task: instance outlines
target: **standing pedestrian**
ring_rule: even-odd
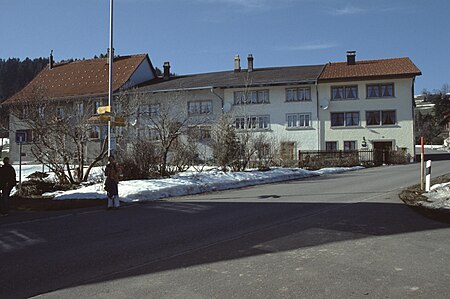
[[[0,206],[0,213],[2,217],[8,215],[9,207],[9,199],[11,190],[16,186],[16,173],[14,168],[10,165],[10,161],[8,157],[3,158],[3,165],[0,169],[0,181],[1,193]]]
[[[107,204],[108,209],[119,209],[120,205],[118,194],[118,187],[120,172],[120,168],[115,160],[114,156],[110,155],[108,159],[108,164],[106,165],[105,172],[106,177],[105,186],[105,190],[107,191],[108,199],[108,206]]]

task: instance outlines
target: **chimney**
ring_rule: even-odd
[[[347,65],[355,65],[356,63],[356,51],[347,51]]]
[[[254,58],[253,58],[252,54],[248,54],[248,72],[252,72],[253,70],[253,62]]]
[[[163,79],[165,80],[169,80],[170,78],[170,64],[167,60],[165,63],[164,61],[163,68],[164,70],[163,75]]]
[[[240,64],[240,58],[238,54],[236,54],[234,58],[234,71],[236,72],[240,72],[241,69]]]
[[[51,70],[53,67],[54,62],[53,59],[53,51],[52,49],[49,57],[49,69]]]

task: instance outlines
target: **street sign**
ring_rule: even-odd
[[[97,113],[99,114],[110,113],[111,111],[111,106],[99,106],[97,109]]]

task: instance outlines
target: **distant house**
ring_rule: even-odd
[[[417,68],[409,58],[399,58],[357,61],[355,52],[351,51],[347,53],[347,62],[328,63],[319,78],[319,102],[321,106],[319,114],[321,141],[320,149],[339,150],[351,150],[364,148],[375,149],[402,149],[414,156],[414,97],[413,93],[415,77],[421,75],[421,71]]]
[[[51,54],[49,65],[40,72],[27,86],[3,103],[10,108],[10,127],[9,137],[11,142],[10,155],[12,160],[17,161],[19,157],[19,150],[18,143],[22,143],[23,160],[28,161],[34,160],[30,151],[34,136],[33,131],[28,128],[25,120],[31,111],[27,110],[27,105],[37,109],[41,107],[52,107],[45,113],[54,113],[61,116],[70,113],[82,116],[90,116],[96,114],[97,108],[108,104],[108,72],[109,68],[107,58],[92,59],[58,63],[54,64]],[[139,84],[152,79],[156,77],[154,68],[147,54],[114,57],[113,70],[113,92],[116,93],[120,91],[130,89]],[[87,153],[99,151],[101,142],[106,134],[104,126],[93,126],[87,147]]]

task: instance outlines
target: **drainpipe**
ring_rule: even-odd
[[[319,113],[320,113],[319,102],[319,96],[318,85],[318,81],[316,78],[315,82],[316,94],[316,103],[317,119],[318,141],[318,145],[317,150],[321,150],[321,123]]]
[[[416,161],[416,157],[415,140],[415,112],[414,105],[415,107],[414,96],[414,91],[415,81],[415,77],[413,77],[412,80],[411,93],[412,101],[411,105],[412,103],[412,132],[413,146],[412,150],[413,156],[413,161]]]
[[[224,113],[224,99],[214,91],[214,87],[211,87],[210,90],[211,93],[218,97],[221,101],[221,109],[223,115]]]

